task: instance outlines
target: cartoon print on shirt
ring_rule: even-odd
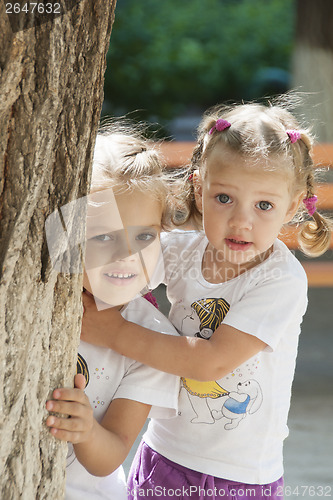
[[[205,423],[209,424],[216,422],[212,414],[212,411],[208,403],[208,398],[212,399],[216,399],[229,394],[229,392],[222,388],[216,381],[203,382],[181,377],[182,384],[182,388],[186,390],[188,395],[189,401],[196,416],[190,420],[193,423]]]
[[[199,331],[193,336],[205,339],[209,339],[213,333],[220,325],[229,310],[230,306],[224,299],[218,298],[207,298],[196,301],[191,304],[191,314],[184,317],[182,321],[181,331],[184,332],[184,322],[189,322],[186,320],[191,319],[193,322],[197,317],[200,322]]]
[[[78,355],[76,371],[77,374],[83,374],[86,380],[86,384],[85,387],[87,387],[89,383],[89,377],[90,379],[89,372],[89,371],[87,363],[83,357],[78,352]]]
[[[220,411],[216,410],[212,410],[212,415],[215,420],[219,420],[225,418],[230,421],[223,426],[227,430],[234,429],[239,425],[240,421],[244,419],[247,415],[255,413],[261,406],[263,399],[262,391],[260,385],[256,380],[250,379],[245,382],[237,384],[237,392],[230,392],[227,399],[224,402]]]
[[[189,320],[195,321],[197,316],[200,321],[199,331],[194,336],[208,340],[221,323],[226,315],[230,306],[224,299],[218,298],[207,298],[196,301],[191,304],[191,314],[184,316],[182,323],[182,332],[186,333],[185,323],[189,324]],[[193,423],[206,423],[208,424],[215,423],[215,419],[213,418],[211,409],[208,403],[208,399],[216,399],[230,394],[215,381],[201,382],[181,377],[182,386],[187,392],[190,403],[196,416],[190,421]],[[189,326],[195,327],[195,323]]]

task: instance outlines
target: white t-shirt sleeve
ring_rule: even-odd
[[[270,351],[274,351],[281,338],[289,328],[293,328],[301,323],[304,314],[307,306],[307,283],[306,278],[302,275],[283,273],[276,277],[268,276],[262,281],[253,286],[238,302],[231,306],[224,320],[224,324],[229,325],[241,331],[255,336],[267,344]]]
[[[176,416],[178,404],[179,382],[178,377],[156,370],[140,363],[134,362],[129,369],[123,378],[119,387],[114,395],[113,399],[123,398],[132,400],[153,406],[152,407],[149,414],[149,418],[170,418]]]
[[[178,400],[180,381],[179,377],[157,370],[138,362],[133,361],[129,366],[121,381],[114,395],[113,399],[120,398],[132,399],[152,406],[149,417],[154,418],[168,418],[176,416],[178,407]],[[179,335],[167,318],[150,303],[145,298],[140,298],[131,302],[122,314],[124,318],[152,330],[166,334],[175,335]]]

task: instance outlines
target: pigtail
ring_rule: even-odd
[[[307,255],[313,257],[318,257],[327,251],[330,247],[332,228],[332,222],[330,218],[321,214],[316,210],[315,203],[313,205],[313,210],[309,211],[307,200],[316,199],[314,189],[315,181],[313,167],[311,164],[311,168],[308,172],[306,183],[307,192],[306,197],[303,201],[305,208],[305,210],[312,219],[307,221],[302,224],[298,237],[299,244],[302,251]]]
[[[299,210],[300,217],[299,221],[305,221],[300,224],[300,229],[298,235],[298,243],[303,253],[311,257],[318,257],[327,251],[330,245],[332,226],[332,221],[327,217],[319,213],[316,208],[317,197],[315,194],[315,171],[311,153],[313,142],[313,138],[308,130],[295,129],[285,130],[288,137],[287,144],[292,155],[296,176],[296,187],[300,192],[304,192],[307,194],[303,200],[303,206]]]
[[[195,201],[195,188],[193,175],[195,171],[199,170],[203,148],[203,141],[199,140],[194,149],[192,154],[191,163],[179,170],[174,175],[174,184],[171,195],[175,201],[176,207],[171,222],[176,226],[181,226],[188,223],[194,230],[202,230],[202,216],[197,207]]]
[[[313,220],[305,222],[302,226],[298,236],[298,240],[302,251],[307,255],[313,257],[318,257],[327,251],[330,247],[332,228],[332,220],[316,211],[313,215]]]
[[[195,185],[193,177],[193,171],[199,171],[202,159],[204,144],[203,138],[199,138],[198,142],[193,151],[190,168],[190,174],[188,180],[189,189],[188,196],[189,220],[192,222],[195,229],[202,230],[203,227],[202,222],[202,213],[198,209],[195,200]]]

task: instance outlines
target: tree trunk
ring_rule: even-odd
[[[81,319],[81,292],[82,274],[58,273],[52,266],[47,248],[44,225],[48,215],[67,203],[85,195],[89,181],[92,155],[103,97],[104,71],[116,0],[60,0],[59,4],[52,2],[59,13],[6,13],[8,2],[0,2],[0,251],[0,432],[0,498],[4,500],[63,499],[67,445],[53,439],[45,425],[45,404],[55,386],[73,386]],[[24,2],[14,4],[23,6]]]
[[[293,86],[305,92],[310,93],[306,98],[302,111],[306,119],[315,124],[314,129],[318,139],[323,142],[333,142],[333,124],[332,120],[333,112],[333,32],[332,27],[333,5],[332,0],[297,0],[297,11],[296,42],[293,57],[292,69],[293,73]]]

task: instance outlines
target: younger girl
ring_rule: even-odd
[[[129,498],[155,492],[150,498],[168,498],[168,491],[179,491],[179,498],[210,499],[266,498],[281,499],[283,495],[283,441],[288,434],[287,420],[300,326],[307,304],[307,280],[302,266],[278,237],[283,226],[306,209],[310,220],[300,227],[300,246],[308,255],[320,255],[328,248],[330,240],[329,222],[316,211],[312,160],[310,156],[311,138],[287,110],[277,105],[248,104],[228,107],[220,106],[208,111],[200,124],[198,138],[187,180],[190,213],[197,225],[202,224],[204,232],[174,231],[165,234],[163,255],[168,298],[171,302],[170,319],[182,336],[178,337],[161,336],[127,322],[117,313],[97,312],[88,297],[84,296],[85,311],[82,338],[111,347],[119,352],[164,371],[183,376],[177,419],[154,422],[150,424],[133,464],[128,482]]]
[[[167,176],[163,173],[160,160],[154,148],[142,137],[123,125],[115,123],[97,136],[93,165],[91,193],[88,198],[87,217],[87,238],[84,279],[84,286],[94,298],[99,309],[114,308],[126,319],[167,334],[176,334],[175,330],[165,317],[151,304],[139,295],[145,292],[160,254],[159,233],[167,215]],[[176,414],[180,378],[150,368],[107,349],[93,346],[82,341],[79,346],[78,368],[79,374],[75,376],[75,389],[64,388],[56,389],[53,394],[54,399],[47,402],[46,406],[49,411],[62,413],[72,418],[48,417],[47,424],[55,437],[74,444],[69,453],[67,466],[66,499],[102,499],[126,500],[125,476],[121,465],[148,416],[166,419]]]

